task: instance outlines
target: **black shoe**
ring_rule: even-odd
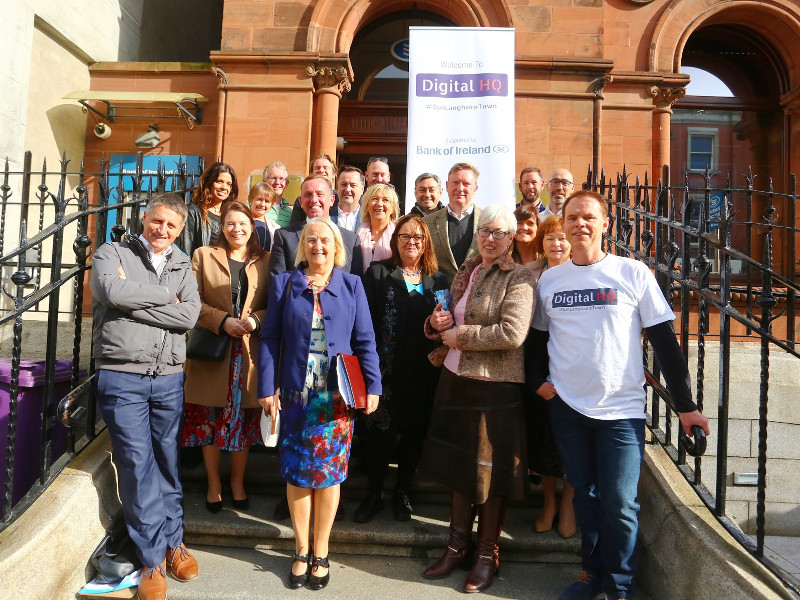
[[[354,521],[358,523],[367,523],[372,521],[376,514],[383,509],[383,492],[370,492],[357,509],[354,516]]]
[[[290,518],[290,513],[287,498],[284,496],[277,505],[274,510],[273,519],[279,521],[286,520]]]
[[[232,504],[235,509],[243,511],[247,511],[249,508],[249,498],[245,497],[244,499],[239,500],[233,499]]]
[[[397,521],[410,521],[413,510],[408,494],[403,490],[396,490],[393,496],[392,502],[394,518]]]
[[[308,565],[310,557],[309,553],[302,555],[294,554],[293,557],[292,567],[295,562],[301,562],[306,564],[306,571],[300,575],[296,575],[292,572],[292,568],[290,566],[289,581],[289,586],[293,589],[304,587],[308,580],[309,576],[309,570]]]
[[[323,589],[329,583],[330,577],[330,570],[328,557],[317,557],[315,556],[310,570],[310,574],[308,577],[308,588],[315,591]],[[329,569],[328,573],[321,577],[314,575],[314,569],[320,566]]]
[[[340,502],[337,508],[335,516],[335,521],[340,521],[344,519],[346,515],[345,509],[343,504]]]
[[[213,514],[219,513],[223,507],[223,502],[221,501],[211,502],[206,499],[205,504],[206,509]]]

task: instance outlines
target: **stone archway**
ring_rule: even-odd
[[[315,7],[310,19],[307,43],[307,50],[312,52],[342,54],[348,52],[356,33],[363,25],[388,14],[399,11],[415,9],[440,15],[463,27],[513,27],[511,14],[505,0],[483,0],[479,2],[472,0],[358,0],[348,5],[342,0],[322,0]]]
[[[737,1],[723,0],[674,0],[663,13],[654,30],[650,46],[649,71],[680,73],[681,55],[690,35],[700,27],[715,24],[744,25],[761,34],[770,41],[782,58],[792,76],[790,84],[790,90],[800,84],[800,54],[796,50],[796,41],[800,35],[800,10],[796,3],[779,0],[760,2],[748,0]]]

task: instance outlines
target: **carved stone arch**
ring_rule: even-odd
[[[800,56],[797,52],[796,41],[800,35],[800,10],[795,2],[780,0],[753,1],[749,0],[674,0],[663,12],[655,28],[650,48],[649,67],[651,71],[679,72],[683,51],[689,37],[700,27],[714,24],[743,25],[760,34],[772,44],[784,63],[790,78],[789,88],[793,88],[800,84]]]
[[[415,9],[440,15],[463,27],[513,27],[511,13],[505,0],[329,0],[320,0],[315,6],[310,19],[307,42],[307,51],[325,54],[348,54],[356,32],[365,24],[385,15],[398,11]]]

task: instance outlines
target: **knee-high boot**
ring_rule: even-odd
[[[468,558],[467,551],[467,546],[474,520],[473,508],[467,497],[453,491],[451,495],[451,510],[448,546],[439,560],[425,570],[422,576],[428,579],[440,579],[449,576],[455,567],[464,564]]]
[[[468,574],[463,588],[465,592],[479,592],[486,589],[491,585],[494,575],[499,572],[499,549],[498,544],[505,515],[506,506],[505,497],[489,497],[486,502],[478,506],[478,545],[473,564]]]

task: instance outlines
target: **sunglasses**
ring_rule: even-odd
[[[369,164],[379,161],[388,164],[388,158],[384,157],[380,157],[374,156],[369,158],[368,163]]]

